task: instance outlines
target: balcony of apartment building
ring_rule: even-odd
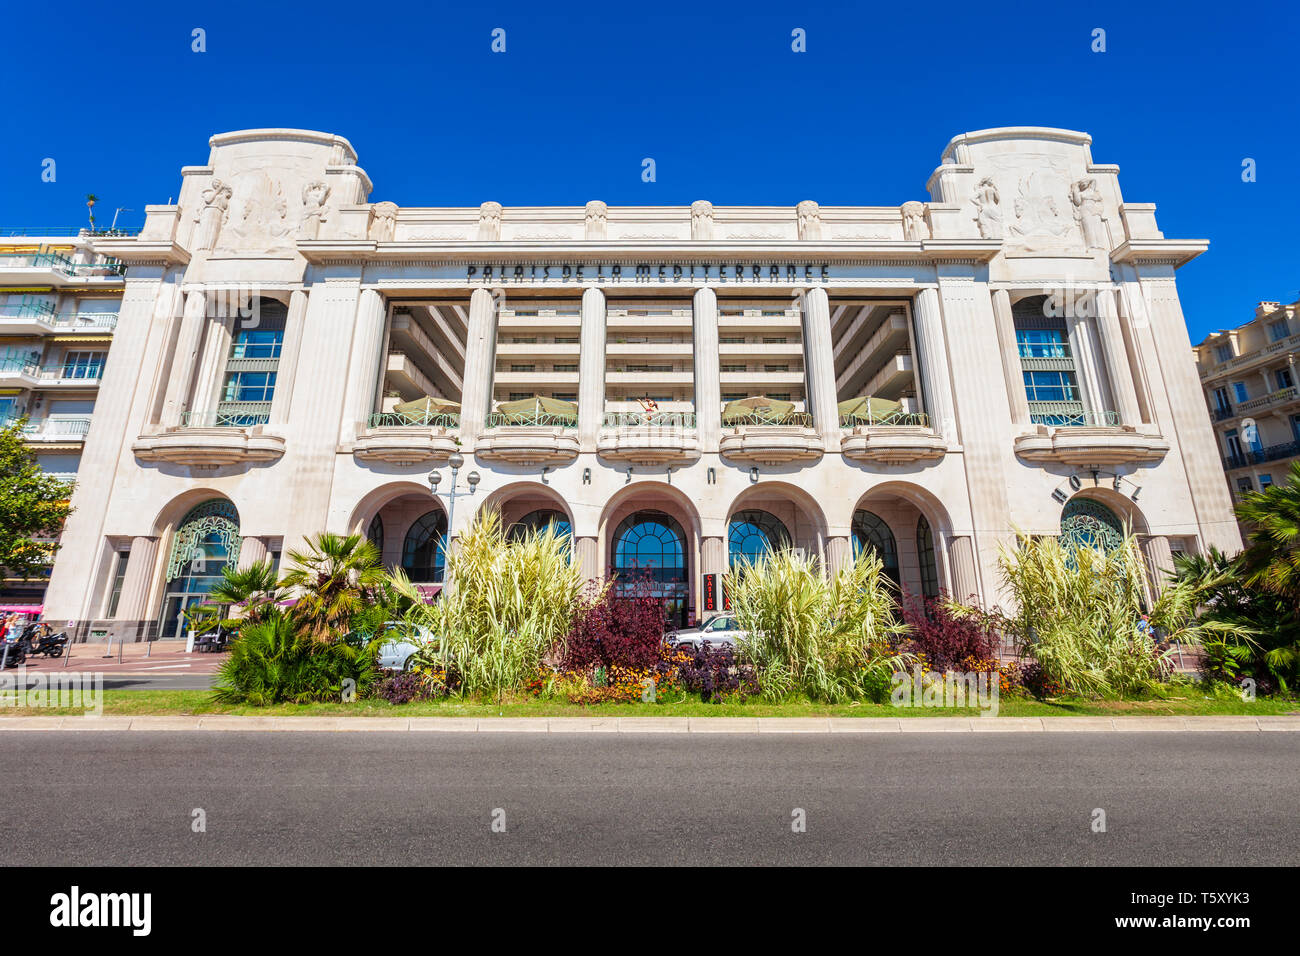
[[[383,358],[381,411],[371,414],[365,422],[359,422],[352,452],[359,461],[404,464],[445,462],[460,446],[461,406],[468,318],[467,303],[456,299],[393,304],[388,317],[388,349]]]
[[[11,357],[0,360],[0,388],[53,390],[58,391],[97,389],[102,376],[104,352],[73,352],[66,353],[63,362],[44,363],[38,358]]]
[[[0,246],[0,285],[31,285],[56,287],[77,286],[99,286],[118,287],[122,286],[125,267],[123,263],[85,251],[63,250],[57,251],[42,247],[27,247]]]
[[[42,447],[63,446],[78,446],[83,444],[90,428],[91,416],[87,414],[36,418],[28,418],[21,432],[24,441],[31,445]],[[3,423],[3,427],[8,427],[15,423],[15,419],[11,419]]]
[[[525,298],[504,304],[498,311],[491,402],[473,450],[481,459],[519,465],[555,465],[575,460],[579,452],[578,425],[581,307],[577,300],[532,300]]]
[[[0,334],[32,336],[58,335],[68,333],[109,335],[116,327],[119,313],[105,309],[79,308],[73,311],[63,312],[56,311],[53,306],[43,302],[32,301],[14,305],[0,305]]]
[[[933,428],[931,417],[922,407],[919,374],[915,358],[915,337],[907,304],[838,299],[831,302],[831,322],[837,405],[843,455],[850,460],[890,464],[938,461],[946,452],[946,440]]]
[[[1276,306],[1276,303],[1261,303],[1259,318],[1237,329],[1211,337],[1198,348],[1200,377],[1207,384],[1214,380],[1257,370],[1262,365],[1276,364],[1278,360],[1300,351],[1300,335],[1294,318],[1288,318],[1288,310],[1277,308],[1270,314],[1265,314],[1265,306]]]

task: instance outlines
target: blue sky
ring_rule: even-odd
[[[985,5],[939,2],[922,4],[425,4],[234,3],[204,9],[172,3],[11,5],[5,12],[10,131],[0,157],[0,227],[84,223],[86,192],[98,194],[101,224],[121,205],[121,223],[139,225],[144,204],[165,202],[178,191],[180,166],[205,163],[211,133],[277,125],[332,131],[348,137],[376,186],[371,199],[418,205],[511,204],[684,203],[703,198],[719,204],[893,204],[926,197],[924,185],[948,139],[960,131],[1008,125],[1056,126],[1090,131],[1095,161],[1119,164],[1125,200],[1155,203],[1167,237],[1211,239],[1210,252],[1180,271],[1180,288],[1192,337],[1249,319],[1257,300],[1300,298],[1300,148],[1296,7],[1265,4],[1151,4]],[[489,51],[494,27],[507,30],[507,53]],[[190,51],[192,28],[207,30],[207,53]],[[807,53],[791,53],[791,30],[807,30]],[[642,158],[656,159],[657,183],[640,181]],[[1094,27],[1107,30],[1107,53],[1089,50]],[[57,182],[40,181],[45,157],[57,161]],[[1256,159],[1258,181],[1242,183],[1241,163]]]

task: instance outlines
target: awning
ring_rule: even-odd
[[[424,599],[425,603],[431,603],[443,588],[443,584],[424,584],[416,583],[412,586],[421,594]]]
[[[0,613],[16,613],[35,614],[40,615],[43,611],[43,604],[8,604],[4,605],[0,605]]]
[[[62,334],[55,332],[51,337],[56,338],[58,342],[62,343],[75,342],[111,342],[114,336],[110,333],[99,333],[95,334],[83,333]]]

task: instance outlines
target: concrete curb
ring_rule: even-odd
[[[198,716],[0,716],[0,732],[59,731],[105,731],[364,732],[652,733],[729,734],[957,733],[1114,732],[1300,732],[1300,716],[1188,716],[1048,717],[783,718],[775,717],[542,717],[537,718],[265,716],[202,715]]]

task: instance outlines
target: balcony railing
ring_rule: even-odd
[[[1212,410],[1212,414],[1215,421],[1223,421],[1234,417],[1235,413],[1232,407],[1230,406],[1217,407]]]
[[[1225,469],[1234,469],[1276,461],[1292,457],[1300,456],[1300,440],[1265,447],[1257,451],[1248,451],[1236,456],[1228,456],[1224,458]]]
[[[88,432],[90,425],[90,416],[72,418],[46,419],[28,420],[22,431],[23,436],[30,440],[57,440],[61,438],[84,437]],[[4,423],[3,427],[10,427],[16,420],[10,419]]]
[[[0,319],[30,318],[56,329],[115,329],[118,319],[118,313],[106,312],[82,312],[57,313],[53,309],[34,303],[27,303],[17,306],[0,307]]]
[[[34,268],[53,269],[64,273],[69,276],[85,275],[94,273],[117,276],[124,274],[126,265],[114,260],[92,263],[78,263],[60,254],[48,253],[28,253],[12,255],[0,255],[0,267]]]
[[[723,419],[722,424],[724,428],[755,425],[778,426],[812,427],[814,423],[812,413],[792,411],[783,414],[755,412],[741,416],[729,416]]]
[[[1061,407],[1066,403],[1036,402],[1029,402],[1030,416],[1031,422],[1052,427],[1116,427],[1119,423],[1118,413],[1112,411],[1089,411],[1067,406]]]
[[[1201,378],[1209,378],[1230,370],[1250,365],[1260,360],[1265,360],[1274,355],[1300,348],[1300,333],[1293,333],[1285,337],[1271,342],[1264,346],[1207,367],[1201,373]]]
[[[1300,391],[1294,385],[1242,403],[1238,407],[1238,413],[1245,413],[1257,409],[1294,400],[1300,395]]]
[[[188,411],[181,414],[181,427],[198,428],[228,427],[245,428],[269,423],[271,402],[248,402],[225,405],[213,410]]]
[[[0,236],[9,237],[76,237],[84,235],[91,237],[126,237],[138,235],[139,229],[114,228],[99,230],[88,229],[84,227],[62,226],[47,227],[43,226],[29,226],[19,227],[5,226],[0,228]]]
[[[489,414],[486,418],[486,428],[523,426],[530,427],[556,427],[570,429],[578,427],[576,417],[543,413],[534,413],[514,414],[495,412]]]
[[[84,380],[90,382],[98,382],[102,375],[103,370],[102,365],[59,364],[42,366],[34,362],[17,359],[10,359],[0,363],[0,373],[18,374],[43,382],[59,382]]]
[[[695,412],[663,411],[659,412],[605,412],[603,426],[607,428],[642,427],[695,428],[697,423]]]
[[[367,428],[404,427],[417,426],[451,428],[458,428],[460,424],[460,414],[452,412],[432,414],[405,414],[394,412],[374,413],[370,415],[367,424]]]
[[[875,427],[880,426],[897,426],[930,427],[930,421],[927,414],[923,413],[899,411],[881,415],[872,413],[857,413],[839,416],[840,428],[851,428],[859,426]]]

